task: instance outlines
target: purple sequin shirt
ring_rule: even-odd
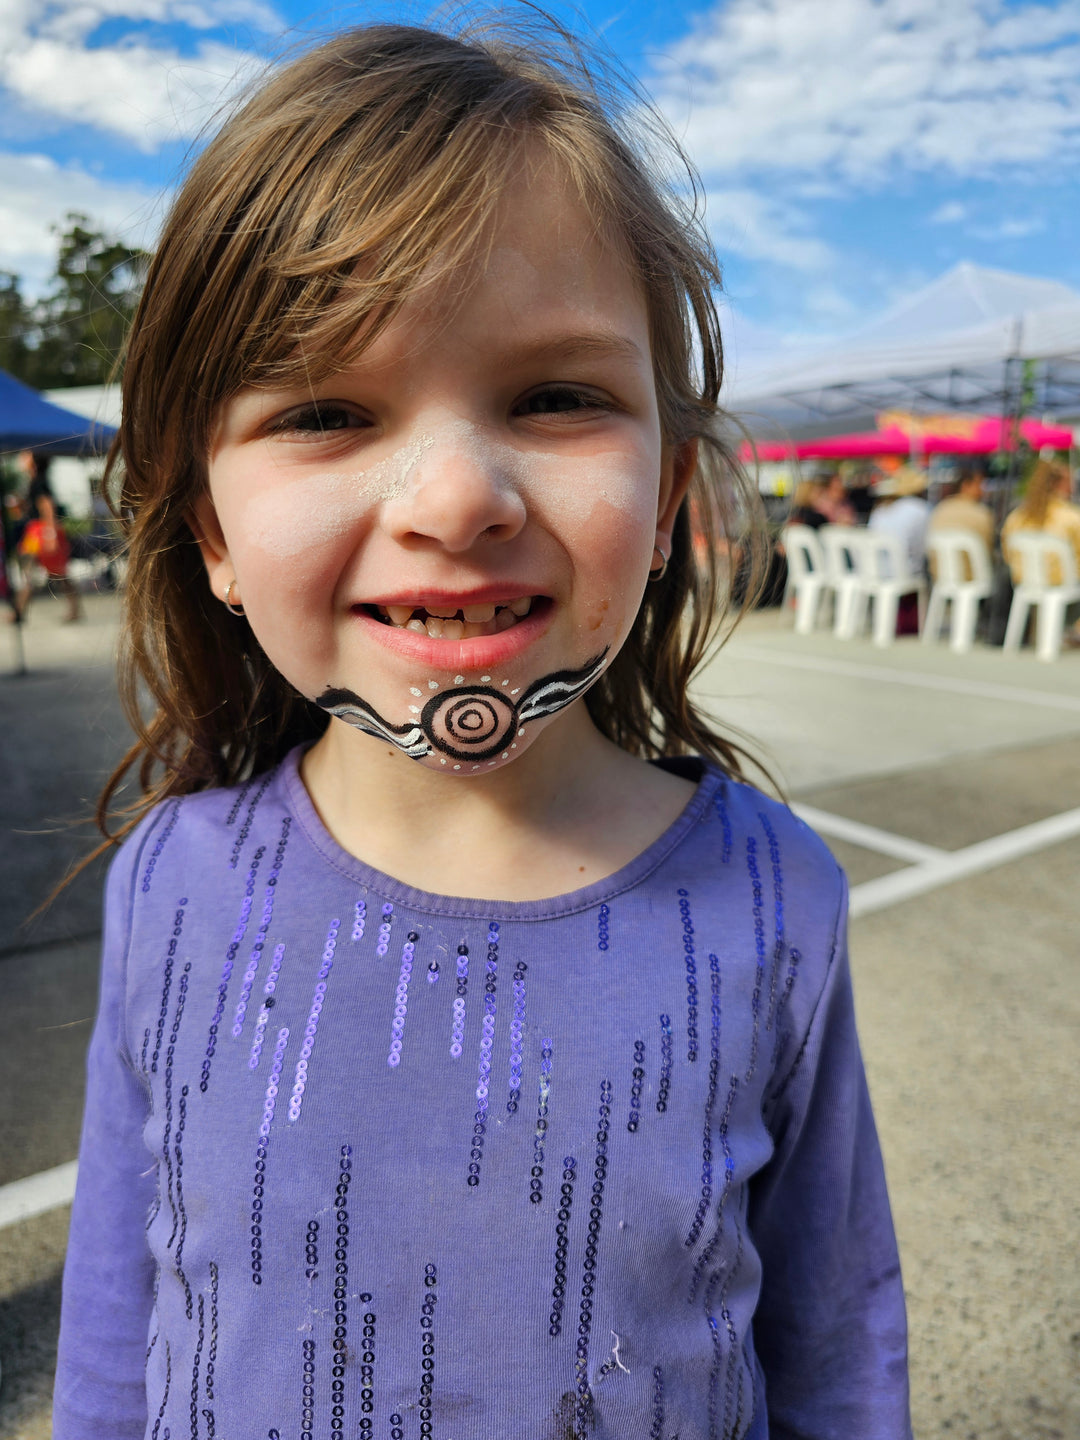
[[[882,1166],[855,1029],[845,944],[845,881],[825,848],[786,808],[696,762],[677,762],[698,787],[681,816],[643,855],[600,883],[550,900],[491,903],[423,893],[376,872],[338,847],[321,824],[298,775],[298,753],[248,785],[162,804],[122,847],[109,874],[101,1003],[88,1063],[87,1103],[66,1273],[54,1421],[54,1440],[337,1440],[581,1440],[904,1439],[909,1436],[904,1301]]]

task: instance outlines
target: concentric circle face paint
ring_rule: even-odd
[[[490,762],[511,745],[525,723],[557,713],[585,693],[603,671],[608,652],[607,648],[576,671],[563,670],[541,678],[528,687],[516,702],[502,690],[483,685],[454,687],[429,699],[416,721],[397,726],[384,718],[355,692],[342,688],[326,688],[315,703],[366,734],[389,741],[411,758],[422,759],[436,753],[457,761]]]
[[[514,737],[518,723],[518,706],[502,693],[490,687],[454,688],[429,700],[421,713],[421,725],[433,749],[455,759],[483,761],[498,755]]]

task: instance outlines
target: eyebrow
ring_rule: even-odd
[[[538,343],[527,342],[519,346],[510,346],[501,352],[500,358],[508,368],[532,361],[610,358],[640,361],[644,359],[640,346],[628,337],[613,331],[599,330],[559,335]]]

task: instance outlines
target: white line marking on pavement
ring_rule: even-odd
[[[845,840],[866,849],[914,863],[936,860],[949,854],[946,850],[932,846],[800,803],[795,803],[791,807],[794,813],[822,834]]]
[[[978,874],[1080,834],[1080,807],[1048,818],[916,865],[855,886],[850,893],[850,914],[854,917],[866,915],[965,877]]]
[[[1038,690],[920,672],[904,672],[878,665],[777,652],[756,646],[736,644],[727,652],[733,660],[746,659],[756,662],[928,689],[1080,713],[1080,696],[1061,695]]]
[[[54,1168],[10,1183],[0,1188],[0,1228],[14,1224],[70,1203],[74,1195],[78,1161],[72,1161]]]

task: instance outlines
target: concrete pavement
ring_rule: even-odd
[[[1080,984],[1077,961],[1080,900],[1080,653],[1052,665],[983,649],[966,656],[904,640],[884,651],[822,633],[796,638],[784,614],[753,614],[700,680],[699,691],[716,714],[752,733],[794,800],[817,811],[858,897],[881,876],[925,867],[926,889],[855,917],[850,928],[859,1020],[890,1181],[909,1297],[915,1432],[919,1440],[1074,1440],[1080,1433],[1080,1302],[1072,1220],[1080,1173],[1072,1140]],[[0,1076],[13,1103],[0,1108],[0,1220],[7,1184],[73,1158],[96,971],[97,884],[95,877],[27,935],[12,923],[40,894],[73,840],[23,834],[6,843],[0,873],[0,972],[6,995],[0,1015]],[[116,609],[110,597],[93,597],[86,627],[59,627],[57,605],[39,602],[25,636],[32,676],[8,680],[0,633],[0,712],[21,831],[36,828],[34,801],[44,795],[50,814],[70,814],[77,797],[90,794],[125,739],[108,675]],[[61,1207],[0,1228],[0,1440],[39,1440],[48,1435],[47,1405],[67,1210]],[[1044,822],[1057,825],[1055,844],[1038,831],[1024,854],[992,841]],[[963,879],[941,879],[941,856],[969,855],[975,867]]]

